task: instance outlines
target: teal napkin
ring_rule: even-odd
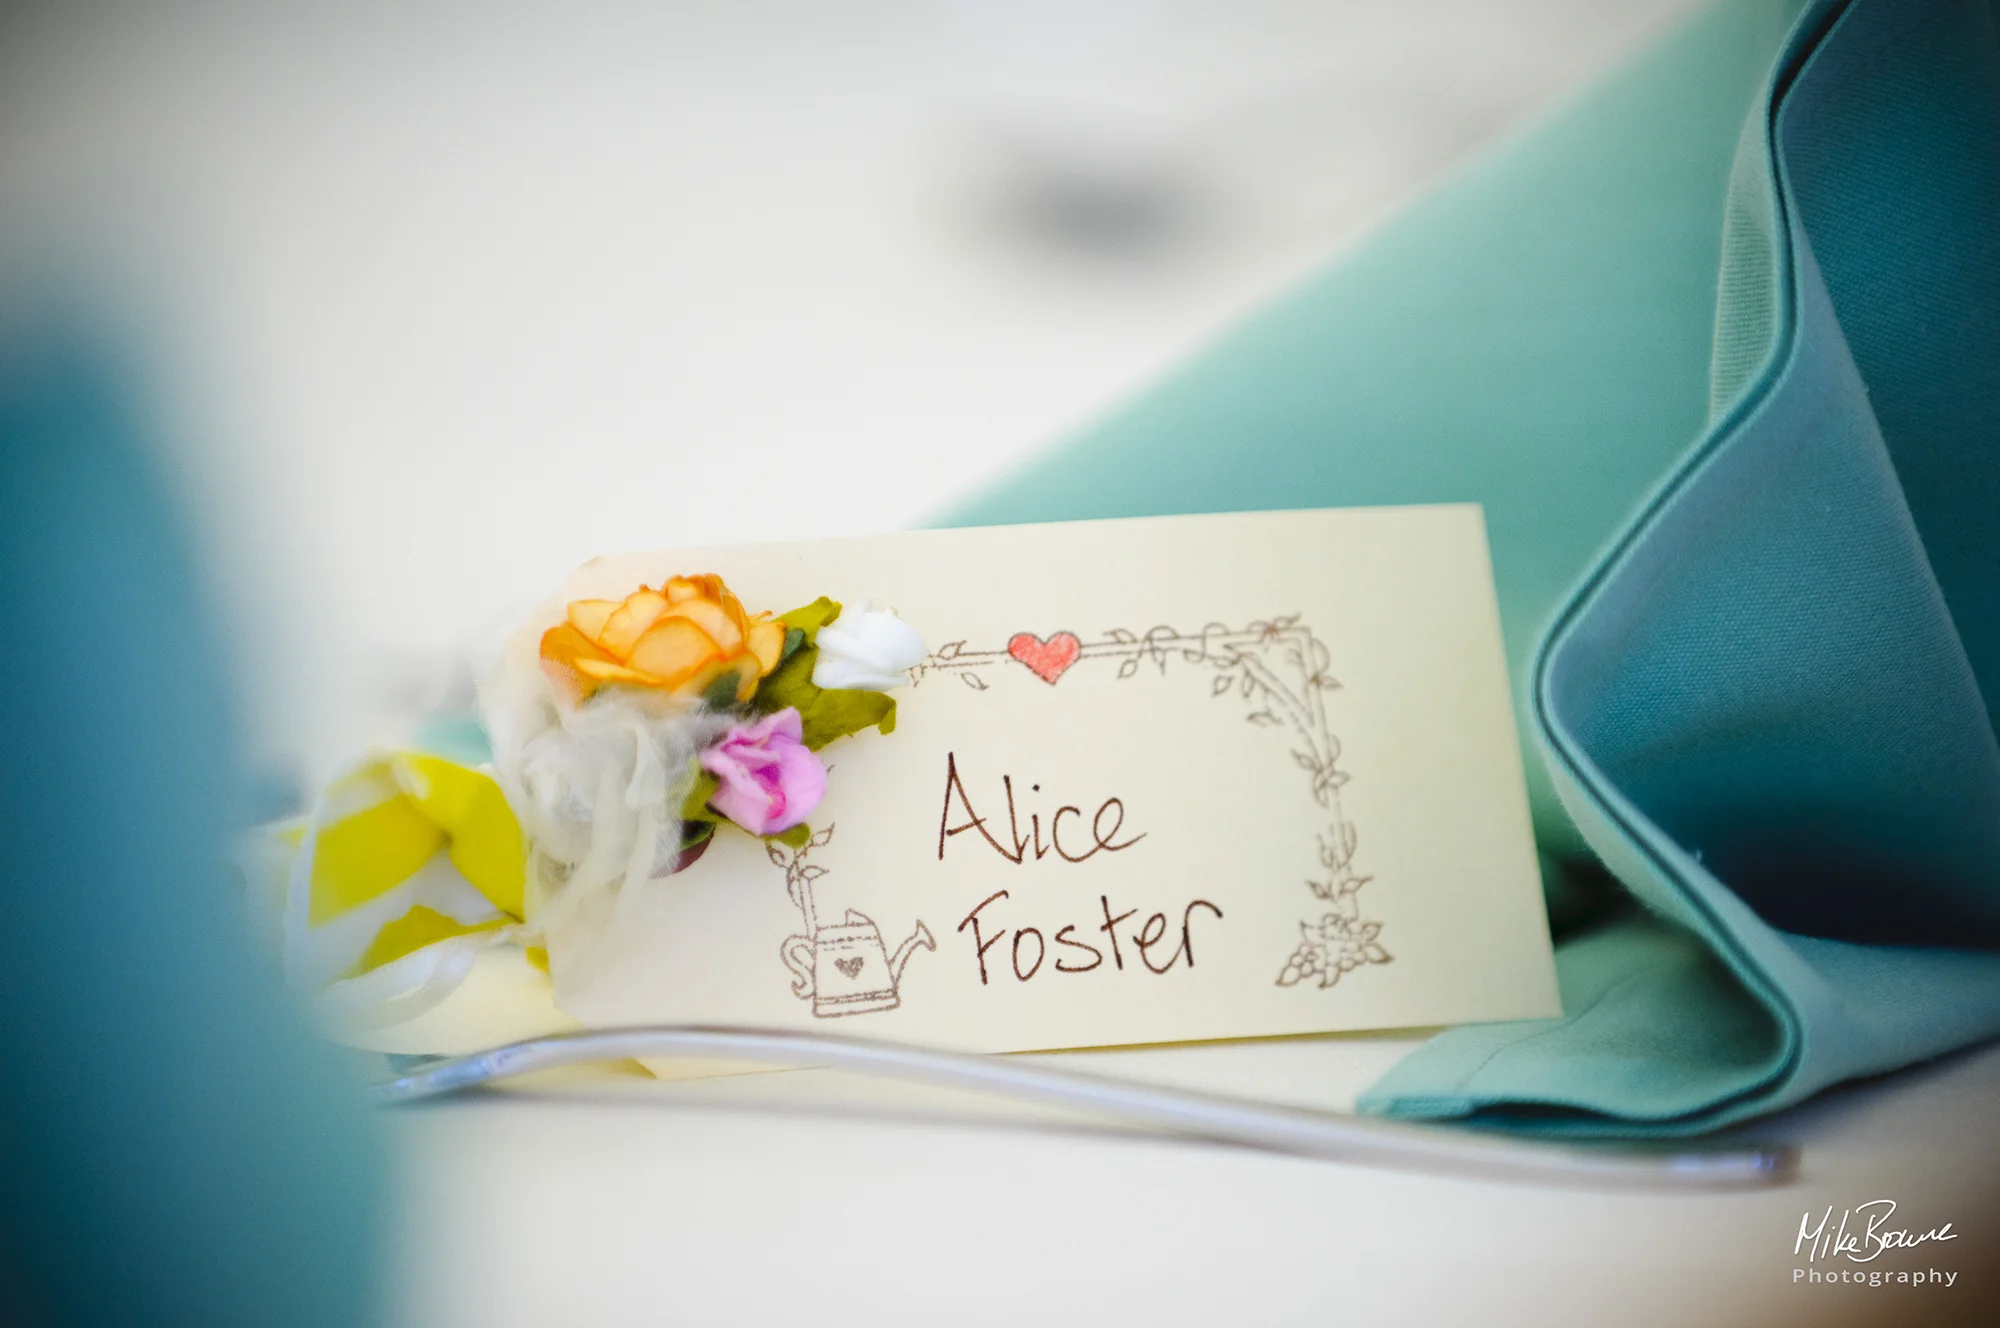
[[[1887,1070],[2000,1032],[2000,752],[1985,697],[2000,694],[2000,53],[1994,0],[1727,0],[1577,104],[1432,194],[1365,247],[1126,409],[952,516],[963,524],[1204,510],[1468,500],[1485,504],[1523,731],[1566,1014],[1559,1020],[1464,1027],[1432,1039],[1363,1097],[1364,1110],[1553,1133],[1691,1133],[1778,1108],[1844,1078]]]
[[[197,580],[195,560],[124,384],[91,345],[14,309],[0,323],[0,654],[0,842],[6,849],[0,895],[8,925],[0,998],[0,1323],[198,1325],[202,1328],[347,1328],[375,1321],[389,1187],[387,1139],[301,1018],[272,999],[276,985],[247,933],[241,883],[226,866],[229,841],[241,824],[222,642]]]

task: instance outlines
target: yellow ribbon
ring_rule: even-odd
[[[524,917],[526,839],[497,782],[483,772],[434,755],[404,752],[375,757],[333,783],[308,816],[262,828],[246,847],[242,860],[257,892],[275,911],[289,979],[312,994],[337,1024],[367,1027],[402,1021],[433,1007],[457,986],[479,949],[519,937]]]

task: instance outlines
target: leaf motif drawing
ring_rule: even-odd
[[[765,842],[767,855],[772,863],[781,868],[789,867],[788,859],[780,847],[776,843]]]
[[[826,875],[828,869],[817,865],[806,865],[800,871],[801,878],[808,881],[816,880]]]
[[[829,843],[834,833],[834,824],[829,824],[822,830],[814,834],[808,842],[808,848],[822,847]]]
[[[1301,921],[1302,942],[1276,978],[1279,986],[1295,986],[1312,977],[1320,988],[1332,988],[1343,974],[1366,964],[1391,962],[1389,952],[1376,941],[1382,924],[1362,921],[1358,891],[1372,879],[1353,872],[1358,829],[1341,814],[1340,791],[1351,779],[1340,767],[1342,745],[1330,729],[1323,694],[1344,687],[1331,672],[1332,651],[1305,625],[1302,613],[1293,612],[1235,627],[1212,621],[1191,635],[1161,623],[1140,634],[1113,627],[1079,653],[1084,660],[1116,658],[1115,680],[1130,680],[1148,660],[1165,676],[1175,656],[1186,666],[1210,669],[1210,696],[1217,699],[1235,690],[1245,702],[1245,721],[1259,728],[1289,728],[1303,746],[1290,750],[1294,763],[1308,775],[1311,795],[1329,816],[1317,839],[1319,863],[1326,875],[1302,881],[1327,911],[1318,921]],[[980,670],[1006,652],[968,650],[964,639],[940,646],[914,674],[929,668],[957,672],[967,687],[983,693],[992,687]],[[804,888],[821,873],[793,858],[787,871]]]

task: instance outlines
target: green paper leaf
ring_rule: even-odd
[[[835,740],[874,726],[884,734],[892,732],[895,725],[896,700],[882,693],[859,690],[837,690],[815,689],[818,693],[808,708],[802,706],[803,742],[810,749],[816,751]]]
[[[785,831],[761,837],[768,842],[776,842],[794,849],[803,848],[810,839],[812,833],[808,824],[800,823]]]
[[[816,647],[804,644],[761,681],[750,703],[757,712],[766,714],[790,706],[798,706],[803,716],[805,706],[819,690],[810,681],[817,657]]]
[[[707,771],[697,769],[693,784],[683,803],[680,814],[683,822],[704,822],[712,824],[722,819],[719,814],[707,805],[719,789],[719,779]]]
[[[705,691],[702,698],[704,704],[709,710],[722,711],[728,710],[737,705],[738,673],[731,671],[723,674],[713,681]]]
[[[684,820],[680,848],[683,853],[707,841],[714,835],[718,823],[713,820],[702,821]]]
[[[809,604],[780,615],[779,621],[784,622],[788,628],[800,630],[805,645],[814,644],[818,630],[827,623],[838,617],[842,608],[841,603],[822,596]]]
[[[786,633],[780,656],[780,663],[789,658],[805,644],[806,638],[803,629],[796,627],[788,627]]]
[[[804,647],[765,679],[752,703],[765,714],[793,706],[801,713],[803,744],[815,752],[836,739],[876,726],[884,735],[894,730],[896,701],[884,693],[854,689],[822,689],[810,682],[817,655],[816,647]]]

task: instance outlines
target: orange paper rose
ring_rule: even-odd
[[[778,665],[786,634],[786,626],[766,613],[751,619],[717,575],[670,578],[659,590],[642,587],[622,601],[578,600],[568,606],[567,621],[547,631],[539,644],[543,666],[560,689],[579,702],[609,683],[660,691],[686,702],[707,697],[713,702],[732,703],[749,700],[760,680]]]

